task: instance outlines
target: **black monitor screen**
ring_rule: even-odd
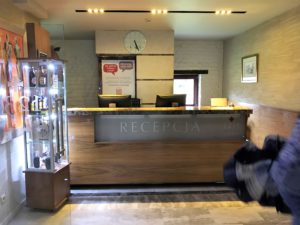
[[[98,95],[98,99],[99,107],[109,107],[110,102],[111,103],[115,103],[116,105],[116,107],[131,107],[131,95]]]
[[[157,95],[156,100],[156,107],[164,107],[181,106],[185,106],[186,98],[186,94],[175,94],[171,95],[167,95],[165,96],[159,95]]]

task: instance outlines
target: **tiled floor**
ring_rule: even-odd
[[[136,191],[104,190],[99,191],[95,190],[91,191],[78,190],[72,192],[69,202],[56,213],[35,210],[24,207],[10,225],[197,225],[215,225],[219,224],[246,225],[289,225],[291,220],[289,215],[278,214],[274,208],[270,208],[262,207],[255,203],[247,204],[238,201],[233,193],[227,189],[217,190],[213,188],[199,189],[188,189],[172,190],[168,189]]]

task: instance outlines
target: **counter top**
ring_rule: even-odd
[[[239,114],[243,113],[248,114],[252,114],[253,110],[249,108],[241,106],[227,107],[217,107],[205,106],[197,107],[188,106],[184,107],[147,107],[133,108],[135,107],[127,108],[68,108],[68,116],[77,115],[90,115],[94,114],[107,115],[131,115],[164,114]]]

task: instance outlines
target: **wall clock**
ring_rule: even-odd
[[[124,39],[124,46],[128,51],[130,53],[137,54],[142,52],[146,46],[146,39],[144,35],[144,34],[139,31],[131,31],[127,33]]]

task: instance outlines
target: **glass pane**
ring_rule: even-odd
[[[194,103],[194,79],[174,79],[174,83],[173,90],[174,94],[185,94],[187,95],[186,100],[186,105],[193,105]]]
[[[23,113],[24,113],[24,133],[26,152],[26,169],[37,171],[48,170],[53,171],[68,163],[67,135],[66,116],[66,105],[64,100],[65,96],[64,77],[64,65],[61,61],[51,60],[43,60],[23,59],[19,61],[22,65],[23,83],[23,91],[24,95],[21,100]]]

